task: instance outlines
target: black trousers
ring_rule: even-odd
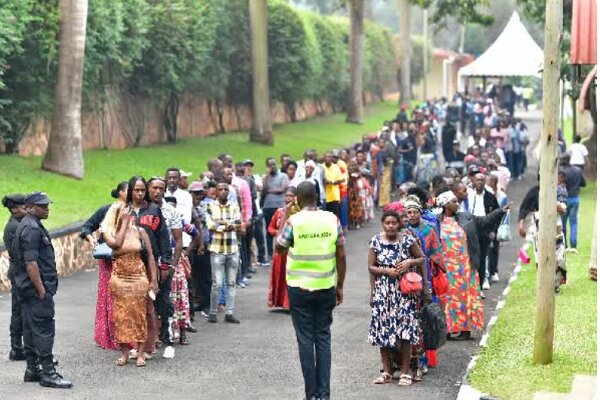
[[[161,317],[161,324],[159,338],[165,345],[172,345],[173,341],[172,334],[169,328],[169,320],[173,317],[174,309],[170,296],[172,279],[173,275],[171,270],[171,272],[166,280],[158,283],[159,291],[156,297],[155,304],[156,313]]]
[[[266,227],[268,227],[277,209],[278,208],[264,208],[263,211],[265,226]],[[273,238],[272,236],[267,234],[266,237],[267,252],[270,258],[272,259],[274,251]]]
[[[23,350],[23,324],[21,300],[18,295],[14,279],[9,272],[11,284],[11,312],[10,327],[11,349],[17,351]]]
[[[325,208],[325,210],[333,213],[334,214],[341,220],[341,213],[340,202],[338,201],[335,201],[331,202],[327,202]]]
[[[305,394],[307,399],[313,397],[330,398],[331,353],[331,325],[333,321],[332,312],[336,304],[336,288],[309,292],[299,288],[288,287],[288,291],[290,306],[290,312],[298,343],[300,362],[305,384]]]
[[[246,234],[244,238],[243,245],[243,249],[242,253],[245,257],[245,259],[242,259],[242,276],[245,277],[249,275],[249,271],[251,266],[251,245],[253,237],[253,223],[251,222],[246,228]]]
[[[494,239],[491,243],[488,252],[488,258],[489,272],[490,276],[494,275],[494,274],[498,273],[499,253],[499,244],[498,240]]]
[[[480,259],[478,268],[479,282],[480,288],[481,290],[485,279],[487,254],[488,253],[490,241],[487,236],[484,238],[479,237],[480,253]]]
[[[212,277],[210,259],[210,253],[206,251],[201,255],[195,254],[192,259],[192,276],[194,291],[194,301],[196,305],[208,313],[210,306],[210,297],[212,282]]]
[[[263,215],[259,215],[261,216],[257,218],[253,221],[253,235],[257,248],[257,261],[260,263],[266,263],[266,242],[265,233],[266,235],[265,226],[265,220]]]
[[[35,366],[39,360],[44,370],[47,371],[53,369],[53,360],[52,351],[54,343],[55,331],[55,322],[54,318],[55,314],[53,296],[47,293],[43,299],[40,299],[36,296],[22,301],[23,334],[25,354],[28,366]]]

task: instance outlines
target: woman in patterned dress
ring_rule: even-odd
[[[121,202],[116,202],[108,211],[102,225],[102,232],[108,246],[113,249],[113,268],[110,280],[110,288],[113,299],[113,311],[115,326],[115,338],[121,349],[121,355],[116,362],[119,367],[126,364],[129,358],[129,343],[137,343],[138,350],[136,365],[140,367],[145,366],[144,345],[147,338],[146,301],[149,291],[157,292],[156,272],[150,239],[144,229],[136,226],[129,214],[130,210],[128,206]],[[143,251],[147,252],[148,267],[150,280],[147,276],[147,271],[142,256]]]
[[[445,307],[448,333],[458,335],[452,339],[463,340],[470,339],[472,332],[482,330],[484,322],[484,311],[482,301],[479,295],[479,280],[476,266],[479,265],[479,258],[486,255],[480,252],[477,232],[481,230],[491,230],[499,225],[510,205],[497,209],[483,217],[478,217],[468,213],[458,212],[458,200],[452,191],[446,191],[437,196],[437,205],[443,209],[439,217],[440,221],[440,238],[445,259],[445,263],[449,284],[448,301]]]
[[[100,259],[98,273],[98,288],[94,329],[94,339],[97,344],[104,349],[120,349],[119,345],[115,340],[115,332],[112,303],[112,297],[110,292],[109,283],[112,271],[112,259]],[[96,246],[97,242],[94,236],[94,232],[98,230],[112,204],[108,204],[99,208],[84,224],[81,230],[80,237],[88,242],[92,248]],[[116,188],[111,191],[111,196],[119,201],[124,203],[126,199],[128,183],[124,181],[118,184]],[[99,242],[103,242],[102,234],[100,235]]]
[[[396,210],[385,210],[382,216],[383,231],[372,238],[369,245],[368,267],[371,279],[371,293],[372,315],[368,340],[373,346],[379,346],[383,367],[383,374],[374,380],[373,384],[382,384],[391,383],[393,374],[392,365],[392,353],[396,350],[400,350],[401,360],[401,367],[400,386],[409,386],[412,382],[412,377],[409,373],[412,346],[418,344],[421,339],[421,330],[417,313],[417,303],[421,294],[411,295],[402,294],[399,287],[399,281],[405,272],[412,271],[419,271],[422,275],[424,271],[424,256],[416,238],[402,226],[401,218]],[[430,297],[428,286],[424,284],[423,288],[425,297]]]

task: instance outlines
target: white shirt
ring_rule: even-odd
[[[588,155],[588,150],[583,144],[579,143],[573,143],[570,148],[570,165],[576,165],[581,166],[585,165],[585,159]]]
[[[474,196],[469,198],[469,206],[471,210],[470,211],[473,215],[478,216],[484,216],[486,215],[485,211],[484,198],[485,190],[480,194],[474,192]]]
[[[182,216],[185,224],[190,224],[192,219],[192,213],[193,203],[191,194],[179,188],[172,192],[168,189],[166,190],[165,197],[171,196],[177,198],[177,204],[176,209]],[[183,237],[183,247],[188,247],[191,242],[192,238],[188,234],[184,232]]]

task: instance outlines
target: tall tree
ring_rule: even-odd
[[[84,164],[81,137],[81,107],[87,16],[88,0],[59,0],[58,4],[60,17],[59,54],[58,79],[55,92],[54,107],[51,130],[48,145],[42,166],[43,169],[79,179],[84,177]]]
[[[363,119],[363,85],[362,72],[363,68],[364,38],[364,6],[365,0],[348,0],[350,19],[350,50],[349,54],[350,68],[350,89],[346,122],[355,123],[362,123]]]
[[[267,0],[250,0],[250,5],[249,9],[250,13],[251,35],[252,50],[253,114],[253,125],[250,135],[250,140],[254,142],[263,143],[273,145],[272,121],[270,112],[269,93],[268,62],[268,38],[267,34],[268,22],[268,15]]]
[[[411,32],[411,7],[410,0],[397,0],[399,15],[400,37],[401,58],[400,79],[400,103],[408,103],[412,100],[411,89],[411,53],[412,51],[410,30]]]

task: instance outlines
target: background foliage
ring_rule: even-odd
[[[190,92],[208,100],[236,105],[251,105],[251,51],[248,0],[89,0],[84,81],[84,107],[88,110],[98,109],[120,91],[135,96],[150,96],[165,112],[165,120],[176,121],[178,97],[182,92]],[[0,10],[0,141],[4,143],[8,152],[15,151],[19,141],[34,117],[47,117],[51,115],[57,67],[59,18],[57,0],[7,0]],[[271,99],[292,107],[294,103],[309,99],[330,100],[338,111],[344,109],[349,85],[348,62],[348,19],[341,17],[329,17],[297,9],[281,0],[269,0],[269,74]],[[373,23],[366,23],[365,31],[364,88],[380,96],[395,86],[396,66],[394,45],[387,30]],[[176,130],[176,126],[164,126],[168,130]]]

